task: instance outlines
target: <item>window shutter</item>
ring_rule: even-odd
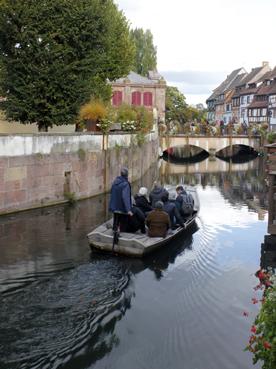
[[[114,91],[112,98],[112,105],[114,106],[118,106],[122,104],[122,91]]]
[[[138,91],[136,91],[132,93],[132,105],[135,105],[140,106],[141,104],[141,93]]]
[[[145,92],[143,95],[143,102],[144,106],[152,106],[152,93],[150,92]]]

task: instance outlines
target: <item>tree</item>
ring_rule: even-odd
[[[201,121],[206,119],[206,109],[202,110],[198,110],[197,108],[187,105],[185,96],[176,88],[178,87],[167,86],[166,93],[166,119],[169,121],[177,121],[182,124],[189,122],[194,120]]]
[[[186,102],[185,96],[176,88],[178,87],[167,86],[166,91],[166,120],[171,121],[177,121],[183,124],[187,121],[187,112],[188,106]]]
[[[136,52],[135,57],[134,70],[139,74],[146,76],[150,70],[156,70],[157,66],[157,49],[155,45],[154,47],[153,40],[153,36],[150,30],[146,30],[144,33],[144,30],[140,28],[137,28],[133,30],[132,29],[131,34],[132,38],[135,44]]]
[[[7,117],[25,123],[31,123],[36,122],[40,130],[46,130],[54,125],[75,123],[80,106],[89,100],[92,95],[99,96],[103,90],[106,99],[110,97],[111,90],[107,86],[107,79],[112,80],[128,74],[133,64],[134,56],[134,47],[130,35],[128,23],[123,14],[111,0],[46,0],[42,1],[32,0],[0,0],[0,62],[5,70],[2,75],[4,93],[7,98],[5,108]]]

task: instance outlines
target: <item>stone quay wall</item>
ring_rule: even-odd
[[[159,141],[157,132],[153,132],[142,138],[134,134],[112,134],[105,136],[98,134],[70,134],[4,135],[0,135],[0,215],[3,214],[62,203],[70,200],[78,200],[98,195],[109,191],[113,180],[119,173],[121,167],[126,165],[129,169],[129,177],[131,182],[140,179],[143,175],[158,158]]]

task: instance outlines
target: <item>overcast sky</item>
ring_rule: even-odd
[[[185,95],[188,103],[193,104],[205,101],[215,87],[233,70],[243,66],[248,72],[253,67],[261,65],[262,61],[268,61],[273,68],[276,64],[276,23],[275,19],[276,13],[276,0],[115,0],[128,19],[133,28],[138,27],[151,30],[158,53],[158,70],[165,78],[169,85],[177,86]]]

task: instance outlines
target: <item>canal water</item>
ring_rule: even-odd
[[[73,206],[60,206],[25,212],[0,218],[0,291],[1,295],[0,316],[0,369],[55,369],[59,368],[74,369],[94,368],[101,369],[246,369],[253,368],[251,354],[243,351],[250,335],[250,327],[259,308],[250,301],[254,297],[258,297],[252,288],[258,283],[254,275],[260,265],[261,247],[267,228],[267,213],[266,186],[261,157],[247,163],[237,164],[208,159],[191,165],[172,164],[162,161],[134,186],[136,190],[142,184],[150,187],[155,179],[172,184],[184,183],[197,186],[201,207],[197,223],[189,232],[166,248],[143,260],[139,260],[91,253],[85,235],[108,217],[106,195],[80,202]]]

